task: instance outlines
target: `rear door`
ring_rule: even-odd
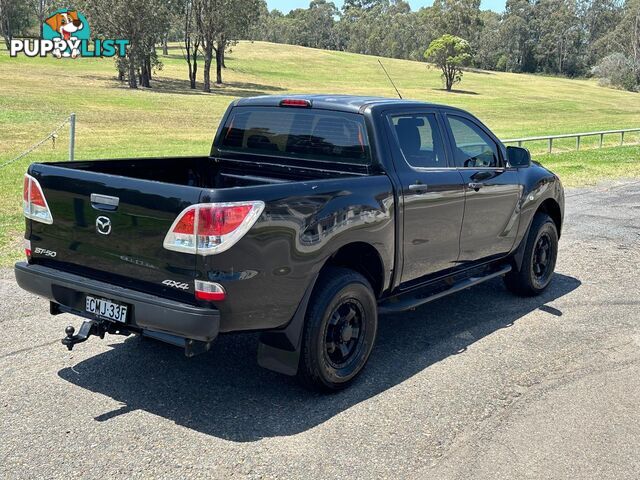
[[[507,169],[502,149],[496,138],[479,122],[471,116],[458,112],[445,114],[447,131],[450,141],[451,155],[459,172],[463,179],[466,195],[465,210],[460,241],[460,255],[459,259],[461,263],[477,261],[503,255],[509,252],[513,246],[518,226],[517,208],[521,192],[517,169]]]
[[[197,256],[168,250],[163,247],[163,240],[177,216],[185,207],[198,202],[201,188],[183,186],[43,164],[34,164],[29,171],[40,183],[52,214],[53,223],[49,225],[32,221],[31,240],[34,262],[77,273],[125,287],[168,296],[185,301],[194,301],[192,286]],[[165,280],[190,284],[188,289],[166,286]],[[37,246],[53,254],[43,255],[36,253]]]
[[[458,170],[449,163],[442,133],[440,117],[436,110],[421,109],[421,110],[387,114],[387,122],[391,140],[391,148],[395,167],[401,183],[403,203],[403,263],[401,284],[414,283],[422,277],[456,266],[459,253],[459,238],[464,209],[464,188],[462,178]]]

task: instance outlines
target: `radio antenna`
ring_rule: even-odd
[[[378,62],[382,68],[391,84],[395,90],[397,94],[400,99],[403,99],[402,95],[401,95],[393,81],[388,73],[386,69],[380,60],[378,58]]]

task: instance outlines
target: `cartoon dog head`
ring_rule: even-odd
[[[84,27],[83,23],[79,18],[76,10],[67,10],[69,11],[56,13],[45,20],[45,23],[56,32],[59,33],[64,40],[70,40],[71,35]]]

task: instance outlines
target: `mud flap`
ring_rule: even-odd
[[[524,254],[529,236],[531,225],[533,222],[533,216],[532,219],[528,226],[523,238],[513,254],[512,253],[512,258],[514,269],[518,271],[521,269],[524,258]]]
[[[282,329],[266,331],[261,334],[259,341],[257,357],[258,364],[262,367],[271,370],[287,375],[293,376],[297,374],[301,350],[302,338],[307,308],[318,274],[316,274],[306,291],[291,320],[286,327]]]

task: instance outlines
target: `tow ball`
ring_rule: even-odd
[[[75,344],[84,342],[92,335],[98,336],[103,340],[106,333],[128,336],[132,333],[128,330],[120,328],[111,322],[98,320],[85,320],[81,326],[78,334],[75,334],[75,328],[70,325],[65,328],[65,337],[61,341],[62,344],[66,346],[69,351],[71,351]]]

